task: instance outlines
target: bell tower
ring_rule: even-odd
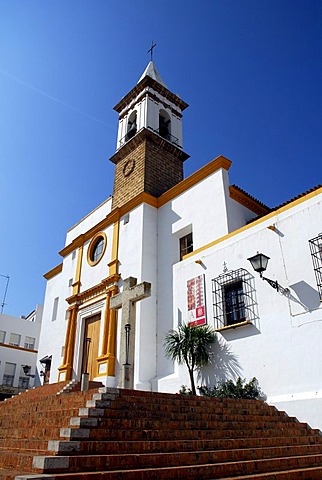
[[[183,179],[183,162],[190,156],[183,152],[182,141],[182,112],[189,105],[167,88],[151,60],[136,85],[114,108],[119,113],[119,121],[116,152],[110,159],[115,165],[114,189],[113,194],[113,208],[120,207],[141,193],[145,192],[153,196],[157,197],[178,183]]]

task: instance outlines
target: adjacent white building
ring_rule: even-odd
[[[31,312],[28,316],[23,316],[19,318],[4,314],[0,314],[0,400],[16,394],[34,386],[40,385],[39,370],[36,365],[39,340],[43,309],[43,305],[37,305],[35,310]]]
[[[230,161],[221,155],[187,178],[183,179],[183,162],[189,157],[183,150],[182,124],[183,112],[188,105],[166,87],[151,61],[138,83],[114,108],[120,114],[116,151],[111,160],[115,165],[114,194],[67,232],[65,245],[61,252],[62,262],[45,275],[47,285],[38,359],[52,359],[50,382],[79,378],[83,372],[88,372],[91,378],[112,386],[122,385],[124,362],[120,352],[120,345],[126,334],[119,321],[120,313],[110,308],[110,298],[123,289],[123,281],[129,277],[152,283],[152,295],[136,304],[136,320],[132,323],[130,333],[130,375],[133,388],[177,393],[182,384],[190,384],[186,370],[164,358],[164,339],[167,332],[185,322],[195,325],[206,323],[218,331],[211,364],[201,372],[197,383],[211,385],[219,379],[256,376],[268,401],[322,429],[322,399],[320,349],[322,321],[322,187],[317,187],[273,210],[229,182]],[[259,252],[270,258],[266,271],[262,272],[263,279],[253,269],[249,260]]]

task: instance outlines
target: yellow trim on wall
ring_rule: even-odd
[[[51,279],[52,278],[58,274],[61,273],[63,267],[63,263],[61,263],[53,268],[42,276],[47,280]]]
[[[253,198],[245,192],[241,190],[237,187],[232,184],[229,188],[230,199],[231,198],[247,208],[252,211],[258,215],[263,215],[269,212],[271,210],[259,201]]]
[[[183,256],[183,260],[184,260],[202,252],[232,237],[241,233],[274,217],[318,195],[322,193],[322,187],[298,199],[293,201],[282,207],[242,227],[219,238]]]
[[[81,277],[81,273],[83,254],[83,244],[81,244],[78,249],[78,254],[76,270],[74,283],[73,284],[73,295],[79,293],[80,289],[81,282],[80,281]]]
[[[222,168],[228,171],[230,167],[232,162],[224,156],[219,156],[213,160],[203,167],[167,191],[160,196],[157,200],[157,206],[160,207],[167,203],[174,198],[204,179],[208,176],[221,168]]]

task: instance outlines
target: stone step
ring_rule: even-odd
[[[138,418],[116,418],[100,417],[99,428],[104,429],[131,429],[135,430],[140,429],[142,430],[151,428],[159,430],[186,429],[194,430],[199,429],[210,430],[215,429],[223,431],[227,429],[253,429],[251,430],[265,429],[269,430],[274,429],[285,428],[285,423],[288,423],[288,426],[294,430],[297,429],[301,431],[308,429],[308,424],[297,422],[289,422],[289,420],[273,419],[269,417],[269,420],[264,421],[254,418],[249,420],[245,416],[242,421],[237,421],[233,418],[230,418],[230,421],[224,420],[210,420],[212,419],[202,420],[197,419],[191,420],[179,421],[170,419]]]
[[[170,467],[184,465],[199,465],[213,463],[259,460],[270,458],[318,455],[322,455],[322,445],[296,446],[237,449],[209,451],[197,451],[165,453],[165,452],[158,453],[105,455],[41,456],[35,456],[32,467],[36,470],[47,473],[52,473],[61,471],[67,468],[69,472],[107,470],[117,470],[133,468],[158,468],[164,465]]]
[[[170,467],[135,469],[93,472],[59,473],[27,475],[19,475],[15,480],[105,480],[149,480],[153,479],[162,480],[198,480],[202,479],[205,480],[222,479],[240,476],[251,479],[257,474],[265,474],[272,471],[287,473],[290,469],[299,471],[307,469],[318,468],[322,473],[322,466],[318,465],[322,463],[322,455],[310,455],[308,456],[299,456],[291,457],[255,460],[251,460],[240,462],[226,462],[213,464],[191,465],[186,465]],[[270,480],[275,478],[270,474]],[[312,477],[308,476],[303,478],[309,479]]]
[[[182,429],[170,430],[156,430],[152,428],[143,430],[141,429],[115,429],[97,428],[93,429],[83,428],[62,428],[59,435],[64,438],[68,438],[72,440],[84,439],[99,440],[156,440],[165,440],[171,438],[172,440],[183,439],[205,439],[210,437],[215,438],[237,438],[252,437],[257,438],[265,436],[269,437],[282,436],[307,436],[309,432],[305,427],[300,428],[292,426],[286,429],[282,427],[278,428],[265,429],[265,431],[259,428],[242,428],[240,427],[232,429],[185,429],[182,425]],[[311,434],[319,432],[312,430]],[[55,437],[52,432],[51,437]]]
[[[279,447],[317,445],[322,445],[322,437],[311,436],[295,437],[274,437],[267,438],[251,438],[247,437],[242,439],[201,439],[150,441],[93,441],[89,440],[77,441],[48,441],[48,451],[59,454],[74,453],[93,454],[119,454],[120,452],[137,453],[151,453],[202,450],[237,449],[263,447]]]

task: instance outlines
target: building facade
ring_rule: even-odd
[[[136,316],[130,327],[130,373],[132,385],[136,389],[177,392],[182,384],[189,384],[187,372],[164,356],[164,339],[167,332],[183,323],[194,325],[208,323],[218,331],[210,366],[201,371],[197,383],[210,385],[219,379],[256,376],[268,400],[322,428],[320,373],[318,350],[322,321],[320,301],[321,289],[321,188],[317,188],[273,210],[228,181],[231,161],[221,155],[187,178],[183,179],[183,163],[188,157],[183,148],[182,121],[186,103],[166,87],[151,61],[137,84],[114,108],[120,114],[116,150],[111,160],[115,165],[114,194],[67,232],[65,246],[60,252],[63,261],[46,274],[47,284],[44,308],[44,317],[38,358],[52,358],[50,382],[81,378],[82,373],[111,386],[121,385],[125,359],[120,357],[120,346],[127,334],[119,321],[120,313],[110,307],[111,298],[123,290],[123,281],[129,277],[152,283],[151,296],[136,303]],[[264,280],[253,269],[248,259],[258,251],[270,258],[267,271],[272,275]]]
[[[35,310],[31,312],[28,316],[19,318],[3,314],[0,314],[0,400],[22,392],[29,388],[40,385],[40,369],[38,369],[36,364],[43,309],[42,305],[37,305]]]

